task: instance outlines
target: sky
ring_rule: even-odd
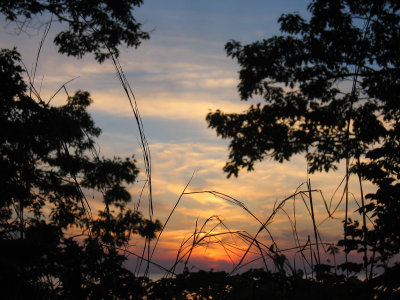
[[[242,112],[249,106],[249,102],[240,102],[237,90],[239,65],[225,54],[224,45],[232,38],[245,44],[279,34],[278,18],[283,13],[298,12],[306,17],[308,1],[290,0],[275,1],[267,0],[248,1],[228,0],[145,0],[143,5],[134,12],[135,17],[152,36],[137,49],[121,48],[120,63],[135,95],[151,152],[154,217],[164,223],[177,201],[181,199],[161,237],[153,259],[167,268],[171,266],[183,241],[212,216],[206,226],[207,232],[220,235],[208,238],[209,243],[200,245],[190,258],[190,266],[195,269],[216,269],[231,270],[243,252],[234,249],[244,245],[237,234],[225,234],[228,230],[256,234],[261,224],[234,201],[238,200],[261,221],[265,221],[271,214],[275,206],[298,190],[307,190],[305,183],[309,177],[313,189],[318,190],[313,195],[315,215],[322,239],[328,242],[337,241],[341,236],[344,203],[339,204],[343,187],[339,185],[345,174],[343,165],[335,172],[308,175],[304,156],[297,156],[282,164],[269,160],[257,164],[254,172],[241,171],[238,178],[227,179],[222,169],[228,156],[228,141],[221,140],[212,129],[207,128],[205,118],[208,112],[220,109],[225,112]],[[79,89],[89,91],[94,101],[89,110],[97,124],[103,131],[98,142],[101,156],[135,156],[139,169],[145,170],[138,140],[139,134],[129,103],[117,78],[112,63],[107,61],[100,65],[89,54],[80,60],[58,54],[52,42],[53,35],[64,25],[53,24],[40,56],[35,84],[40,89],[42,98],[48,98],[64,83],[76,77],[67,87],[69,93]],[[297,225],[300,241],[304,244],[313,233],[311,220],[303,201],[310,201],[300,195],[285,202],[284,210],[278,211],[268,227],[280,249],[294,247],[292,226]],[[15,24],[5,22],[1,16],[0,48],[17,47],[28,70],[33,66],[42,32],[31,29],[28,33],[15,34]],[[130,187],[133,205],[137,204],[144,178],[143,172],[134,186]],[[327,216],[323,198],[334,207],[338,206],[334,219],[322,222]],[[350,185],[355,199],[359,196],[358,181],[353,177]],[[222,199],[202,191],[215,191],[234,198]],[[53,101],[54,105],[64,103],[65,95],[60,93]],[[272,244],[272,239],[263,233],[260,239],[268,246]],[[141,241],[137,240],[131,250],[139,252]],[[147,208],[144,201],[140,207],[146,217]],[[192,193],[179,197],[189,181],[186,191]],[[101,209],[101,203],[95,202],[91,207]],[[221,219],[226,227],[215,226]],[[263,267],[258,259],[252,266]],[[257,257],[257,250],[253,251],[249,257]],[[258,103],[261,99],[253,99],[251,103]],[[373,188],[365,185],[365,192]],[[296,224],[291,221],[296,213]]]

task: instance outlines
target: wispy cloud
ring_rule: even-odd
[[[277,32],[276,20],[282,11],[304,10],[305,4],[300,1],[290,1],[290,5],[284,7],[273,2],[254,1],[245,5],[236,0],[228,6],[217,1],[192,1],[186,2],[147,1],[138,11],[148,30],[155,29],[150,40],[144,42],[136,51],[121,49],[120,61],[126,76],[133,88],[143,120],[152,155],[152,175],[155,217],[164,222],[194,171],[194,177],[188,188],[187,192],[217,191],[228,195],[244,203],[260,220],[265,221],[272,212],[275,204],[293,194],[300,185],[310,178],[312,187],[323,191],[324,200],[319,192],[314,193],[314,207],[319,223],[327,216],[324,199],[330,204],[332,195],[331,211],[340,203],[343,186],[334,194],[344,175],[343,166],[335,173],[307,175],[306,163],[302,156],[296,156],[289,162],[282,164],[272,161],[265,161],[256,165],[255,171],[248,173],[243,171],[238,178],[227,179],[222,170],[228,154],[227,141],[221,141],[212,130],[208,130],[205,117],[208,112],[218,109],[227,112],[241,112],[247,109],[248,103],[239,101],[237,89],[239,65],[225,55],[224,45],[231,37],[246,43]],[[49,37],[40,59],[36,82],[44,98],[48,99],[63,83],[75,77],[80,77],[68,85],[67,90],[71,93],[77,89],[88,90],[95,101],[89,110],[104,132],[100,140],[101,156],[128,156],[135,154],[138,165],[143,170],[141,152],[138,148],[136,128],[129,103],[118,81],[112,64],[107,61],[99,66],[90,55],[81,60],[58,54]],[[168,263],[174,258],[182,240],[193,232],[197,218],[202,222],[212,215],[220,216],[231,230],[247,230],[251,235],[258,231],[260,224],[245,211],[236,205],[207,193],[184,195],[160,242],[157,259]],[[293,245],[292,226],[287,215],[293,217],[295,208],[298,231],[301,236],[307,238],[311,225],[307,208],[299,195],[295,202],[291,199],[275,217],[269,228],[283,245]],[[0,46],[9,48],[18,44],[28,69],[33,66],[39,38],[30,39],[7,35],[2,32]],[[194,256],[194,261],[204,267],[229,266],[225,251],[216,244],[206,249],[199,249]],[[328,240],[335,240],[342,231],[343,200],[334,216],[340,219],[331,219],[321,225],[321,234]],[[137,204],[143,183],[143,177],[130,190],[133,196],[133,202]],[[350,186],[355,198],[359,198],[357,179],[351,178]],[[52,103],[57,104],[65,103],[65,95],[63,91]],[[93,201],[93,210],[104,209],[100,201]],[[146,200],[142,199],[142,212],[146,211]],[[350,207],[353,212],[358,207],[352,200]],[[365,186],[365,194],[374,189],[370,186]],[[270,239],[265,235],[263,239],[267,243]],[[269,6],[259,10],[265,3]],[[308,206],[310,199],[304,198]]]

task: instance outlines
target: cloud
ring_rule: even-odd
[[[200,94],[187,94],[177,95],[176,98],[172,95],[155,94],[151,96],[143,97],[138,97],[137,101],[140,108],[140,113],[142,117],[163,119],[170,120],[190,120],[193,122],[200,122],[206,125],[205,118],[208,112],[218,109],[222,109],[228,111],[242,111],[246,109],[246,105],[240,102],[235,103],[227,101],[210,98],[208,94]],[[120,90],[111,90],[110,91],[98,93],[92,91],[92,96],[95,102],[92,106],[92,110],[97,110],[101,112],[107,112],[114,115],[129,116],[133,116],[131,108],[127,98]]]
[[[171,18],[170,4],[161,3],[167,13],[163,14],[149,8],[145,13],[153,13],[148,24],[166,24],[173,19],[173,30],[156,29],[150,41],[146,41],[135,51],[122,49],[120,59],[123,70],[134,91],[144,123],[152,155],[152,172],[154,216],[164,223],[192,175],[196,171],[187,192],[217,191],[242,202],[259,220],[264,221],[273,213],[274,205],[295,193],[297,188],[310,177],[313,190],[322,190],[322,195],[317,191],[313,193],[314,209],[318,225],[327,217],[324,198],[331,212],[339,205],[334,216],[339,219],[330,219],[319,226],[321,235],[325,240],[336,241],[343,230],[341,221],[344,216],[343,184],[335,193],[345,173],[342,165],[337,172],[307,175],[306,162],[302,156],[296,156],[289,162],[282,164],[272,161],[265,161],[256,165],[255,171],[248,173],[243,170],[238,178],[227,179],[222,169],[228,155],[227,142],[216,138],[215,131],[206,129],[205,115],[217,109],[227,112],[242,112],[248,108],[249,103],[239,101],[236,87],[239,67],[235,61],[227,58],[223,46],[231,37],[247,41],[271,34],[263,31],[271,21],[271,16],[259,10],[255,13],[263,18],[254,17],[255,9],[246,8],[252,15],[243,14],[243,6],[229,7],[240,14],[240,24],[255,23],[252,28],[238,28],[238,14],[225,13],[225,17],[217,21],[230,31],[215,38],[214,32],[203,32],[205,28],[214,28],[199,16],[195,21],[203,29],[184,28],[181,18]],[[141,152],[138,148],[136,125],[127,99],[110,62],[99,65],[89,56],[79,60],[58,54],[50,38],[43,50],[36,79],[36,87],[47,100],[63,83],[77,76],[81,76],[66,86],[71,95],[76,89],[88,90],[95,101],[90,108],[96,122],[105,130],[100,140],[101,154],[107,156],[125,156],[136,155],[138,165],[143,171]],[[207,193],[198,193],[183,196],[163,233],[156,255],[157,259],[169,265],[175,257],[183,239],[193,233],[196,223],[201,224],[211,216],[218,215],[231,230],[244,230],[255,236],[261,225],[242,208],[230,202]],[[296,216],[296,225],[301,241],[305,242],[314,233],[308,211],[310,200],[306,192],[287,201],[284,207],[274,217],[268,226],[280,247],[293,246],[293,226],[288,217]],[[193,264],[207,268],[218,266],[230,266],[224,250],[216,244],[198,248],[193,257]],[[34,64],[38,39],[20,42],[24,60],[28,68]],[[351,178],[350,185],[351,195],[350,210],[353,216],[357,217],[355,200],[360,198],[357,178]],[[142,173],[135,186],[129,188],[133,196],[133,204],[137,204],[145,179]],[[148,210],[146,191],[142,196],[140,209],[145,215]],[[15,38],[0,39],[1,47],[13,46]],[[64,90],[51,103],[64,104],[66,96]],[[183,10],[179,13],[186,21],[185,26],[194,20]],[[269,236],[263,232],[259,239],[268,245],[272,243]],[[104,208],[100,201],[92,201],[94,211]],[[364,195],[375,188],[369,185],[364,185]],[[202,34],[192,37],[188,32]],[[272,17],[273,21],[276,30],[276,18]],[[301,190],[308,190],[303,183]],[[152,7],[150,2],[143,7]],[[198,14],[197,9],[190,16]],[[138,248],[142,241],[136,241]],[[206,19],[211,20],[209,13]]]
[[[258,164],[254,172],[248,173],[243,172],[239,178],[227,180],[221,170],[223,162],[226,158],[226,146],[204,143],[158,143],[150,145],[152,151],[154,204],[156,216],[163,222],[178,199],[194,170],[198,170],[188,188],[187,192],[212,191],[218,191],[234,198],[244,203],[262,222],[268,219],[276,206],[282,200],[295,193],[301,183],[306,182],[307,176],[304,158],[297,156],[293,158],[291,162],[283,164],[269,161]],[[178,250],[184,237],[188,237],[193,232],[196,223],[201,224],[208,218],[214,215],[220,216],[231,230],[245,230],[251,234],[255,234],[260,227],[259,223],[244,210],[226,200],[213,196],[209,193],[200,193],[183,196],[162,237],[162,249],[167,249],[168,253],[174,253],[173,249]],[[281,249],[296,246],[293,238],[293,228],[295,219],[300,242],[305,244],[309,236],[313,237],[313,227],[309,212],[310,204],[306,184],[300,188],[304,193],[288,200],[280,211],[275,215],[268,227]],[[309,175],[314,189],[323,189],[328,203],[341,178],[342,172],[333,175],[325,174],[319,174]],[[344,202],[335,216],[337,219],[328,219],[319,227],[321,236],[325,242],[336,242],[342,231],[342,214]],[[313,193],[314,210],[318,224],[328,217],[321,193],[317,191]],[[210,257],[224,256],[221,249],[210,249],[200,255]],[[273,241],[264,233],[259,237],[268,245]],[[334,196],[334,204],[341,200]]]

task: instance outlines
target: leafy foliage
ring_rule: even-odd
[[[230,140],[229,159],[224,168],[229,177],[238,175],[240,169],[253,170],[255,163],[269,157],[280,162],[287,161],[295,154],[304,153],[308,163],[310,172],[335,170],[341,160],[354,161],[350,170],[362,178],[377,185],[377,192],[365,196],[370,201],[359,209],[360,214],[370,213],[374,227],[368,231],[364,222],[362,226],[357,222],[345,219],[345,238],[341,245],[345,246],[346,252],[371,250],[374,254],[371,263],[381,262],[385,264],[400,251],[399,211],[400,205],[399,193],[400,183],[400,59],[400,3],[393,0],[378,1],[370,0],[315,0],[308,6],[311,16],[308,21],[297,14],[282,15],[279,20],[282,34],[244,46],[239,41],[230,41],[225,47],[227,54],[238,61],[241,68],[238,88],[241,99],[245,101],[251,98],[263,99],[264,103],[253,105],[244,113],[224,113],[218,110],[207,115],[208,126],[214,128],[220,137]]]
[[[159,221],[146,220],[138,211],[126,208],[131,199],[125,185],[134,183],[138,172],[134,159],[100,158],[95,149],[95,139],[101,133],[86,110],[91,101],[89,93],[78,90],[63,106],[55,107],[37,97],[32,86],[29,91],[22,77],[23,69],[18,65],[19,55],[15,50],[0,50],[0,79],[4,84],[0,92],[0,188],[2,192],[0,206],[0,284],[5,298],[28,299],[183,299],[192,297],[214,299],[393,299],[399,297],[399,264],[390,265],[388,260],[400,252],[399,217],[399,71],[400,5],[394,0],[377,1],[367,0],[314,0],[309,7],[312,17],[308,22],[296,14],[284,15],[279,19],[283,35],[244,46],[233,40],[226,45],[227,53],[241,64],[239,91],[243,101],[260,96],[267,103],[254,105],[244,114],[225,114],[220,111],[207,115],[208,124],[223,138],[231,139],[229,160],[224,169],[228,174],[237,176],[241,168],[253,169],[256,162],[270,156],[281,163],[297,153],[305,153],[311,172],[335,169],[338,162],[344,159],[354,158],[353,172],[377,185],[377,192],[366,196],[371,201],[359,209],[360,213],[372,213],[373,229],[369,231],[356,220],[345,219],[345,239],[338,243],[347,253],[367,251],[374,253],[364,265],[370,264],[370,279],[361,280],[355,276],[363,268],[363,264],[346,261],[339,266],[343,273],[332,272],[333,266],[324,264],[312,265],[315,278],[308,278],[300,271],[293,270],[288,275],[283,267],[285,256],[277,254],[271,257],[278,272],[251,270],[242,274],[230,275],[224,272],[184,272],[173,278],[163,278],[155,282],[136,277],[122,265],[126,258],[118,250],[127,246],[133,235],[140,235],[150,241],[161,228]],[[0,10],[8,20],[27,22],[37,15],[48,13],[70,27],[54,39],[61,53],[78,57],[91,52],[100,63],[113,54],[117,55],[120,43],[136,47],[148,36],[132,16],[132,9],[143,1],[11,1],[0,2]],[[90,190],[103,197],[104,210],[93,216],[83,190]],[[385,271],[380,275],[373,274],[372,266],[379,262]],[[338,248],[330,246],[334,258]]]
[[[93,53],[97,61],[102,62],[112,54],[119,55],[118,46],[125,43],[128,47],[138,47],[142,40],[149,39],[149,34],[141,30],[141,24],[134,19],[132,12],[135,7],[139,6],[144,2],[140,0],[92,0],[88,1],[70,0],[59,0],[55,1],[51,0],[42,1],[20,0],[5,0],[0,2],[0,12],[4,14],[9,21],[18,21],[21,23],[20,27],[25,27],[33,17],[49,13],[58,21],[68,25],[68,30],[61,31],[55,37],[54,42],[59,48],[59,52],[65,54],[80,58],[87,53]]]
[[[139,212],[126,208],[131,199],[125,185],[134,183],[138,173],[134,159],[100,158],[95,151],[95,139],[101,133],[86,110],[92,100],[88,92],[79,91],[67,99],[67,103],[59,107],[52,106],[41,99],[36,100],[29,95],[21,74],[23,70],[18,63],[19,55],[16,51],[3,49],[0,53],[0,81],[7,83],[0,93],[0,188],[2,192],[0,206],[0,235],[1,253],[0,283],[3,291],[8,291],[10,298],[40,299],[55,298],[77,298],[110,299],[114,297],[126,299],[141,291],[140,284],[133,274],[122,265],[126,258],[117,248],[128,246],[132,236],[136,234],[151,240],[161,228],[160,222],[144,219]],[[104,211],[99,211],[98,217],[93,216],[84,193],[84,188],[103,196]]]
[[[164,278],[150,284],[150,289],[146,299],[187,299],[192,297],[198,299],[299,299],[374,299],[375,292],[372,286],[354,277],[348,280],[343,277],[328,281],[318,281],[307,279],[297,273],[291,274],[273,273],[260,269],[254,269],[240,274],[234,275],[230,275],[224,272],[202,271],[189,273],[191,272],[186,271],[175,278]],[[387,289],[378,295],[386,299],[397,296],[397,291],[391,289]],[[393,275],[398,277],[397,273],[393,271]]]
[[[244,114],[225,114],[220,111],[207,115],[208,124],[223,138],[231,139],[229,160],[224,169],[228,174],[237,176],[240,168],[252,170],[255,162],[268,156],[282,162],[295,154],[305,152],[311,171],[334,169],[338,161],[348,156],[364,156],[376,160],[383,155],[395,154],[387,143],[390,138],[392,149],[398,139],[397,131],[399,94],[399,49],[396,45],[399,40],[400,9],[397,1],[313,1],[309,8],[312,15],[309,23],[297,14],[282,15],[279,21],[284,34],[243,46],[235,40],[226,44],[227,55],[238,60],[241,67],[239,90],[242,101],[260,95],[267,103],[253,106]],[[379,149],[370,149],[374,144],[385,142]],[[353,79],[356,83],[355,90],[350,89]],[[350,121],[350,132],[346,131]]]

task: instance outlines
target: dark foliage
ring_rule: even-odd
[[[240,168],[253,169],[255,162],[269,156],[281,162],[298,153],[306,153],[311,171],[334,169],[337,162],[347,157],[364,155],[376,161],[383,160],[374,166],[383,172],[380,177],[385,178],[388,171],[398,174],[396,167],[398,132],[400,76],[399,46],[400,34],[400,9],[398,1],[368,1],[349,0],[345,1],[313,1],[309,7],[312,17],[308,22],[296,14],[282,15],[279,21],[284,35],[242,46],[240,42],[232,41],[226,44],[226,53],[241,65],[239,91],[242,101],[258,95],[265,99],[266,104],[253,106],[244,114],[225,114],[219,111],[207,115],[208,124],[223,138],[230,139],[230,160],[223,169],[229,174],[237,176]],[[377,149],[371,147],[378,143],[382,146]],[[351,120],[350,129],[347,134],[348,121]],[[357,86],[352,90],[353,81]],[[384,157],[392,159],[383,161]]]
[[[86,110],[91,101],[89,93],[80,91],[69,97],[65,105],[58,107],[52,106],[40,99],[34,99],[29,95],[21,74],[23,70],[19,64],[19,54],[14,50],[2,49],[0,53],[0,81],[7,84],[0,91],[0,187],[1,194],[0,215],[0,285],[4,299],[116,299],[128,299],[144,292],[138,279],[122,265],[127,258],[118,251],[119,247],[127,246],[132,236],[136,234],[152,240],[161,227],[159,222],[144,219],[140,213],[126,208],[131,199],[125,185],[135,182],[138,172],[134,159],[100,158],[96,153],[94,139],[101,133]],[[93,216],[83,189],[103,196],[104,210]]]
[[[282,254],[272,257],[278,272],[251,270],[242,274],[230,275],[224,272],[184,272],[173,278],[165,278],[152,282],[145,278],[136,278],[123,264],[126,258],[118,249],[127,246],[132,236],[137,234],[150,241],[161,228],[159,221],[145,220],[140,213],[126,208],[131,199],[125,185],[134,183],[138,172],[134,159],[100,158],[95,149],[95,139],[101,133],[86,110],[91,101],[89,93],[78,90],[63,106],[55,107],[44,101],[24,83],[18,53],[14,50],[0,50],[0,81],[3,85],[0,91],[0,278],[1,296],[6,299],[178,299],[194,298],[215,299],[398,299],[400,286],[399,265],[388,263],[400,250],[399,173],[400,18],[398,1],[346,0],[314,0],[309,7],[312,16],[309,22],[296,14],[283,15],[279,20],[283,35],[244,46],[234,40],[225,45],[228,55],[238,60],[241,67],[239,90],[242,101],[257,96],[265,99],[242,114],[225,114],[220,111],[207,115],[208,124],[223,138],[231,139],[229,160],[224,169],[228,174],[237,176],[240,169],[253,170],[255,162],[269,157],[282,162],[299,153],[305,153],[311,172],[335,169],[340,160],[354,158],[351,171],[377,185],[377,192],[366,196],[370,201],[358,210],[362,214],[370,213],[373,227],[368,229],[357,220],[345,219],[345,239],[337,243],[347,252],[365,252],[364,264],[346,261],[333,271],[334,266],[319,264],[313,266],[314,278],[308,278],[300,270],[287,274],[282,266]],[[24,24],[36,16],[49,13],[57,20],[68,25],[68,30],[59,33],[54,41],[62,53],[80,58],[86,53],[93,53],[99,62],[118,53],[119,44],[136,47],[148,36],[132,16],[132,9],[143,1],[0,1],[0,11],[9,20]],[[104,208],[94,217],[84,193],[89,190],[102,196]],[[357,276],[362,269],[367,270],[371,270],[364,281]],[[377,264],[384,269],[380,275],[372,271]]]
[[[68,29],[60,32],[55,37],[54,42],[59,48],[59,52],[65,54],[80,58],[87,53],[93,53],[97,61],[102,62],[112,54],[119,56],[118,46],[124,44],[130,47],[138,47],[142,40],[149,39],[149,34],[141,30],[141,24],[135,20],[132,14],[134,8],[139,6],[144,2],[140,0],[88,0],[84,1],[74,0],[48,0],[44,1],[20,0],[2,0],[0,3],[0,12],[4,14],[8,20],[18,22],[22,29],[26,27],[33,18],[45,14],[49,14],[61,23],[67,24]]]
[[[218,110],[207,115],[209,127],[214,128],[220,137],[230,140],[229,159],[223,170],[229,175],[238,176],[239,169],[253,170],[255,163],[269,157],[280,162],[289,160],[294,154],[305,153],[310,172],[335,170],[340,161],[346,160],[350,171],[377,185],[377,191],[366,196],[366,201],[358,211],[363,215],[363,224],[349,219],[344,220],[345,238],[339,245],[344,246],[346,254],[352,251],[364,252],[364,267],[371,266],[371,271],[378,262],[385,266],[400,250],[400,139],[400,2],[392,0],[379,1],[373,0],[313,0],[308,8],[312,16],[307,21],[297,14],[282,15],[279,20],[282,34],[244,46],[239,41],[231,41],[224,46],[229,56],[237,60],[241,68],[238,88],[241,100],[262,98],[264,102],[253,105],[244,113],[224,113]],[[356,272],[362,267],[346,263],[341,266],[347,272]],[[374,224],[367,229],[365,218],[367,213]],[[368,260],[367,252],[371,254]]]
[[[255,270],[250,270],[244,273],[235,275],[230,275],[224,272],[202,271],[191,273],[187,271],[172,279],[168,279],[164,278],[150,284],[150,289],[146,299],[186,299],[191,296],[197,299],[274,299],[278,300],[301,299],[319,299],[323,300],[346,299],[352,300],[361,299],[365,300],[370,299],[374,299],[374,294],[383,297],[379,299],[395,299],[397,292],[393,289],[387,289],[381,293],[376,291],[377,287],[353,277],[347,279],[343,277],[338,277],[333,280],[327,281],[320,281],[304,278],[300,272],[290,275],[279,273],[273,273],[259,269]],[[398,277],[398,270],[393,273]]]

